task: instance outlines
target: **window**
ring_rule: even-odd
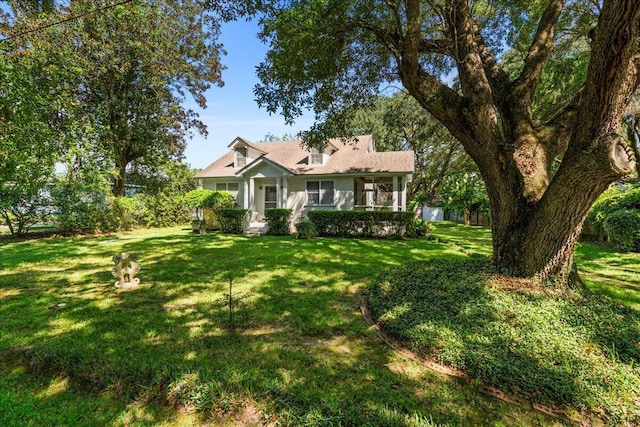
[[[235,182],[218,182],[215,186],[216,191],[227,191],[231,193],[236,197],[239,189],[239,183]]]
[[[245,147],[237,147],[235,150],[235,167],[237,168],[241,168],[245,166],[246,166],[247,148]]]
[[[307,205],[334,205],[334,181],[307,181]]]
[[[309,155],[309,165],[322,165],[323,163],[323,152],[316,148],[311,147],[309,150],[310,154]]]

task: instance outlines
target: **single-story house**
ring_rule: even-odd
[[[294,224],[305,216],[306,211],[317,209],[345,210],[364,209],[383,209],[402,211],[407,209],[407,183],[411,181],[414,170],[414,155],[413,151],[376,152],[374,139],[371,134],[347,139],[330,139],[323,149],[309,148],[300,141],[290,141],[254,143],[240,137],[235,138],[228,146],[229,151],[195,176],[201,189],[226,190],[234,195],[238,206],[251,211],[252,221],[263,221],[265,209],[274,208],[292,208],[292,220]]]

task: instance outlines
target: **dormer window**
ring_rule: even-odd
[[[324,156],[323,151],[320,150],[316,148],[313,147],[309,149],[309,165],[322,165],[324,162]]]
[[[242,168],[246,166],[247,152],[247,148],[245,147],[236,147],[235,150],[235,167],[238,168]]]

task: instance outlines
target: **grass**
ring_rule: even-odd
[[[472,255],[468,260],[425,260],[385,271],[374,280],[369,292],[369,301],[373,315],[384,330],[418,353],[463,371],[487,384],[536,402],[571,411],[586,411],[586,417],[596,414],[611,424],[637,425],[640,420],[640,312],[618,303],[637,308],[640,256],[636,254],[619,254],[591,245],[581,245],[576,253],[583,275],[590,278],[587,282],[598,293],[578,292],[568,298],[522,280],[504,278],[494,273],[485,255],[488,238],[484,229],[465,228],[452,224],[442,224],[436,232],[437,237]],[[602,296],[603,290],[619,301]],[[622,292],[609,291],[618,287],[625,285]]]
[[[477,388],[434,372],[392,350],[378,340],[359,312],[361,293],[378,271],[416,261],[466,259],[472,253],[488,254],[486,230],[445,225],[436,230],[441,242],[427,239],[399,241],[327,239],[298,240],[274,237],[248,238],[215,234],[197,235],[179,228],[148,230],[113,235],[0,242],[0,425],[195,425],[208,422],[219,425],[442,425],[562,425],[563,421],[479,394]],[[139,253],[141,288],[129,293],[113,288],[111,255],[122,252]],[[228,287],[228,269],[234,273],[233,294],[242,300],[231,329],[224,300]]]
[[[607,295],[618,301],[640,311],[640,253],[622,253],[608,247],[590,243],[578,243],[576,248],[575,255],[581,278],[589,288],[599,293]],[[482,227],[466,227],[460,224],[445,222],[438,224],[434,237],[438,240],[453,245],[466,254],[491,255],[491,234],[490,229]]]

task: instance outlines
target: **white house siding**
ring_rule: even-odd
[[[288,178],[288,187],[289,191],[287,201],[287,208],[294,210],[292,221],[294,224],[298,222],[305,216],[307,211],[312,210],[352,210],[354,205],[354,177],[343,177],[327,176],[321,177],[305,176],[307,177]],[[316,181],[319,180],[334,181],[334,204],[325,206],[307,206],[306,181]]]
[[[432,207],[424,206],[422,209],[422,219],[426,221],[444,221],[444,212],[442,208],[436,207]]]
[[[236,178],[202,178],[202,189],[216,191],[216,183],[238,182],[238,192],[236,196],[236,202],[238,206],[242,207],[244,198],[244,181]]]
[[[261,164],[257,165],[249,170],[249,175],[254,178],[275,178],[283,175],[282,171],[278,170],[272,166],[266,163]]]

